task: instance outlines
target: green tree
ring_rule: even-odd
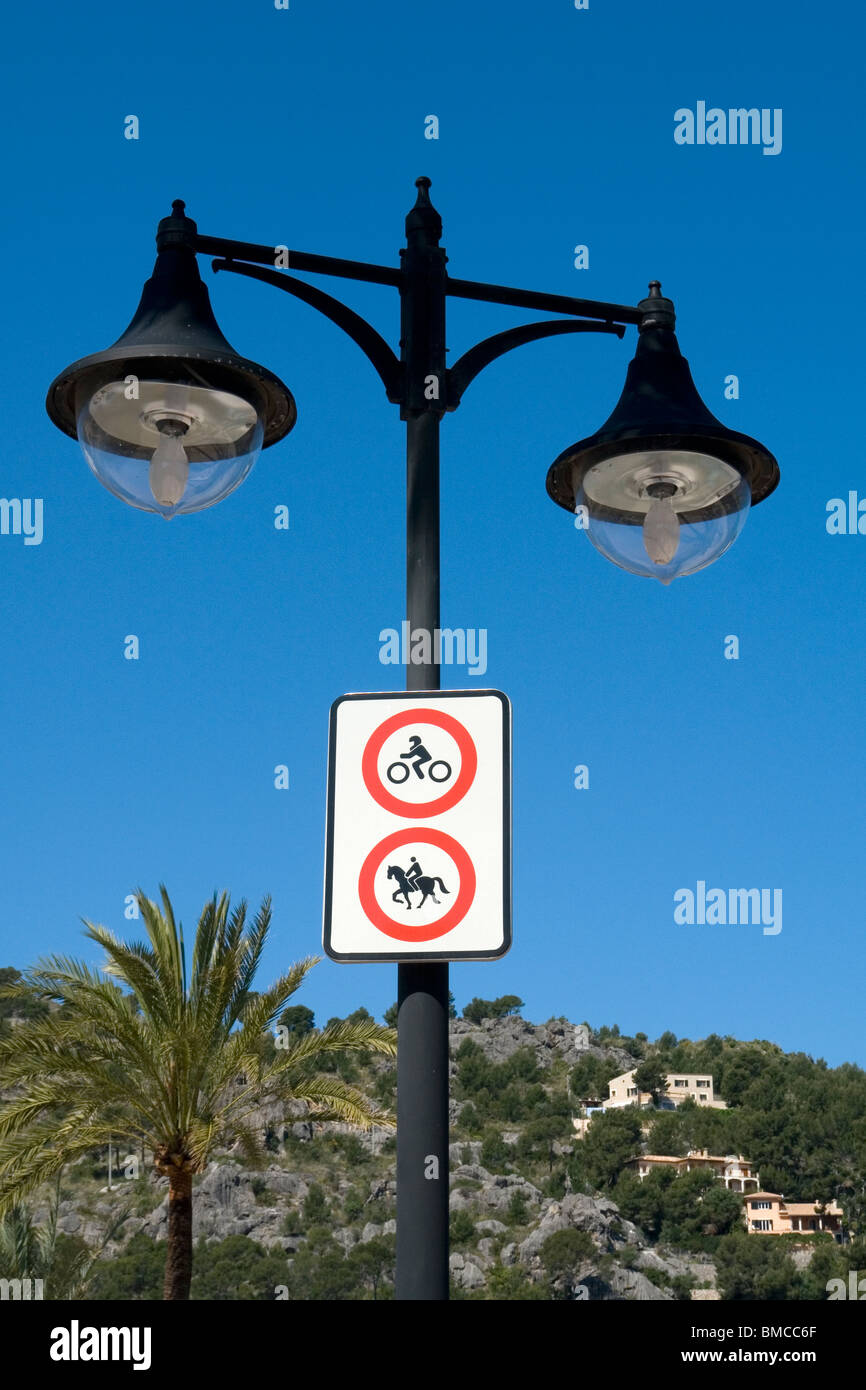
[[[127,945],[104,927],[86,922],[86,936],[106,951],[107,964],[100,972],[81,962],[55,956],[28,971],[24,981],[40,1000],[62,1002],[62,1009],[18,1027],[0,1041],[0,1071],[14,1095],[0,1113],[0,1216],[72,1159],[114,1139],[148,1148],[158,1172],[168,1178],[169,1219],[164,1290],[166,1299],[188,1299],[192,1272],[192,1192],[194,1175],[203,1171],[215,1146],[238,1142],[249,1162],[260,1162],[262,1150],[249,1118],[262,1106],[304,1099],[315,1114],[364,1126],[387,1119],[361,1092],[338,1077],[321,1075],[314,1068],[321,1057],[352,1050],[394,1053],[394,1034],[371,1021],[338,1024],[291,1039],[287,1048],[273,1049],[268,1032],[316,961],[308,957],[250,1002],[251,985],[267,940],[271,914],[268,898],[248,927],[245,901],[232,910],[226,893],[206,904],[198,923],[188,979],[182,930],[163,886],[161,909],[139,892],[137,899],[149,940]],[[113,976],[132,991],[128,995],[105,976]]]
[[[642,1181],[633,1171],[624,1171],[616,1185],[614,1198],[623,1217],[640,1227],[652,1241],[658,1241],[665,1216],[667,1191],[676,1176],[667,1168],[653,1168]]]
[[[694,1249],[707,1248],[712,1238],[724,1235],[742,1226],[742,1197],[726,1189],[709,1170],[698,1168],[676,1176],[664,1190],[664,1212],[660,1236],[661,1240],[676,1246]]]
[[[395,1272],[396,1242],[394,1236],[378,1236],[357,1245],[350,1252],[347,1260],[354,1271],[359,1282],[369,1290],[374,1301],[379,1300],[394,1282]]]
[[[554,1145],[556,1141],[564,1142],[573,1136],[574,1131],[568,1119],[560,1116],[548,1116],[529,1121],[524,1127],[517,1145],[518,1152],[521,1157],[532,1158],[542,1157],[547,1163],[549,1175],[552,1171],[555,1156]]]
[[[639,1092],[649,1093],[654,1103],[658,1103],[659,1098],[666,1092],[667,1076],[665,1068],[661,1065],[657,1058],[653,1057],[646,1060],[634,1071],[633,1085],[637,1087]]]
[[[492,1001],[485,1000],[475,997],[464,1006],[462,1013],[464,1018],[473,1023],[477,1024],[483,1021],[484,1019],[492,1016]]]
[[[514,994],[510,994],[501,996],[494,1001],[494,1017],[501,1017],[512,1016],[518,1013],[525,1005],[523,1000]]]
[[[732,1301],[757,1300],[786,1300],[795,1296],[798,1285],[797,1271],[790,1256],[775,1237],[763,1237],[743,1231],[727,1235],[719,1242],[716,1254],[717,1280],[723,1299]]]
[[[810,1262],[800,1275],[801,1298],[818,1301],[825,1301],[828,1297],[827,1285],[830,1279],[841,1278],[847,1283],[847,1263],[843,1251],[829,1237],[827,1242],[819,1244],[814,1248]]]
[[[288,1263],[282,1251],[269,1251],[246,1236],[236,1235],[208,1244],[203,1240],[199,1241],[195,1253],[195,1272],[192,1280],[190,1298],[196,1301],[274,1301],[278,1287],[288,1285]]]
[[[570,1090],[580,1100],[605,1100],[608,1095],[608,1082],[621,1071],[620,1063],[612,1060],[603,1059],[589,1053],[579,1059],[572,1071],[570,1079]]]
[[[459,1117],[459,1123],[462,1128],[469,1133],[474,1134],[478,1133],[482,1127],[482,1121],[475,1106],[471,1102],[463,1105]]]
[[[611,1188],[630,1159],[636,1157],[640,1150],[642,1131],[639,1113],[631,1106],[608,1111],[595,1116],[582,1145],[582,1156],[587,1177],[595,1188]]]
[[[347,1258],[325,1229],[320,1241],[303,1246],[294,1257],[286,1282],[291,1300],[303,1301],[346,1301],[356,1299],[366,1277],[365,1271]]]
[[[554,1297],[573,1299],[576,1284],[579,1282],[579,1270],[584,1263],[595,1255],[596,1251],[593,1241],[587,1232],[570,1227],[556,1232],[547,1237],[541,1246],[539,1252],[542,1263],[550,1278]]]
[[[507,1216],[510,1224],[521,1226],[526,1224],[528,1220],[528,1207],[525,1195],[519,1187],[513,1190],[507,1209]]]
[[[451,1212],[449,1220],[449,1234],[451,1245],[456,1246],[465,1245],[475,1237],[475,1222],[465,1209],[459,1208]]]
[[[357,1186],[349,1189],[345,1194],[342,1202],[345,1221],[351,1223],[357,1222],[363,1214],[366,1199],[366,1195],[363,1189]]]
[[[686,1121],[681,1108],[674,1111],[661,1111],[655,1116],[647,1138],[648,1153],[669,1156],[685,1156],[690,1146],[686,1131]]]
[[[6,1021],[12,1018],[23,1019],[31,1019],[44,1016],[48,1011],[47,1005],[36,996],[27,986],[19,970],[11,966],[0,968],[0,1022]]]
[[[742,1224],[743,1206],[741,1196],[729,1190],[714,1177],[712,1187],[708,1188],[703,1195],[701,1202],[701,1211],[698,1219],[701,1231],[707,1237],[722,1236],[739,1229]]]
[[[326,1225],[330,1220],[330,1207],[324,1189],[318,1184],[312,1183],[302,1205],[302,1218],[304,1229],[308,1229],[313,1226]]]
[[[303,1005],[294,1005],[284,1009],[277,1020],[278,1024],[286,1028],[290,1035],[302,1035],[313,1030],[315,1022],[314,1011]]]
[[[121,1253],[109,1259],[100,1260],[95,1264],[85,1297],[96,1301],[155,1301],[161,1297],[165,1278],[165,1247],[139,1231],[130,1240]]]
[[[463,1007],[463,1017],[469,1021],[478,1024],[487,1018],[502,1018],[516,1013],[524,1006],[524,1002],[517,995],[505,995],[493,1000],[486,1000],[476,997]]]
[[[741,1105],[746,1093],[755,1081],[771,1065],[771,1060],[762,1049],[748,1046],[744,1046],[724,1064],[719,1081],[719,1090],[722,1097],[731,1105]]]
[[[504,1141],[499,1130],[491,1127],[485,1131],[480,1152],[480,1162],[483,1167],[495,1173],[501,1172],[504,1166],[512,1155]]]

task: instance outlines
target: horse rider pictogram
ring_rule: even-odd
[[[414,905],[421,909],[429,896],[438,906],[441,902],[435,895],[434,888],[437,884],[441,893],[450,894],[441,877],[424,875],[417,858],[412,855],[409,869],[405,870],[399,865],[392,864],[388,866],[387,875],[388,879],[396,879],[398,886],[392,896],[392,901],[397,902],[401,897],[405,902],[407,910],[411,910],[412,906],[409,895],[419,890],[422,895],[420,901]]]

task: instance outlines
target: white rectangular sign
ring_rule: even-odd
[[[326,953],[337,961],[480,960],[501,958],[511,945],[511,709],[507,697],[498,690],[347,694],[332,705],[329,748],[327,830],[323,940]]]

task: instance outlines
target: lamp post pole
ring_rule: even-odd
[[[449,1288],[448,1225],[449,968],[447,962],[398,964],[397,1145],[397,1235],[396,1298],[402,1300],[446,1300]],[[439,490],[439,429],[445,389],[445,250],[440,248],[441,220],[429,202],[427,180],[419,180],[419,200],[406,219],[407,246],[401,253],[404,280],[401,292],[401,359],[405,370],[402,416],[406,421],[407,501],[406,554],[409,657],[415,631],[427,633],[431,661],[407,664],[406,690],[434,690],[440,688],[439,646],[434,640],[440,617]]]
[[[407,691],[439,689],[439,425],[483,368],[516,347],[559,334],[598,333],[622,337],[628,324],[639,328],[639,343],[620,402],[599,432],[562,453],[548,471],[548,493],[560,506],[592,516],[597,547],[626,569],[668,580],[712,562],[735,538],[748,506],[768,496],[778,483],[778,464],[757,440],[727,429],[701,402],[675,337],[673,305],[652,281],[649,296],[635,307],[448,277],[440,217],[429,200],[429,178],[417,178],[418,199],[406,218],[406,243],[399,268],[202,235],[179,199],[157,229],[157,264],[128,330],[110,348],[72,363],[52,383],[45,406],[61,431],[80,440],[89,464],[107,488],[132,505],[167,516],[212,505],[237,487],[245,450],[273,445],[289,432],[297,419],[294,398],[273,373],[235,353],[216,323],[195,256],[212,254],[214,270],[231,271],[279,288],[324,314],[354,340],[370,361],[407,428]],[[448,1298],[448,965],[441,962],[398,964],[397,1299],[441,1301]],[[568,316],[520,325],[482,339],[447,367],[445,338],[447,296]],[[401,307],[400,357],[369,323],[335,297],[284,271],[298,271],[388,286],[399,291]],[[423,632],[429,660],[414,662],[413,636]],[[678,547],[681,523],[695,532],[689,547]]]

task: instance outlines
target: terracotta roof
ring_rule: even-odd
[[[743,1158],[729,1155],[723,1156],[693,1152],[684,1156],[678,1157],[648,1154],[638,1156],[639,1159],[660,1163],[680,1163],[688,1161],[695,1161],[721,1163],[737,1163],[752,1167],[752,1161]]]
[[[842,1215],[841,1209],[834,1202],[827,1203],[820,1212],[818,1202],[810,1203],[795,1203],[789,1202],[785,1204],[787,1214],[816,1216],[821,1214]]]

